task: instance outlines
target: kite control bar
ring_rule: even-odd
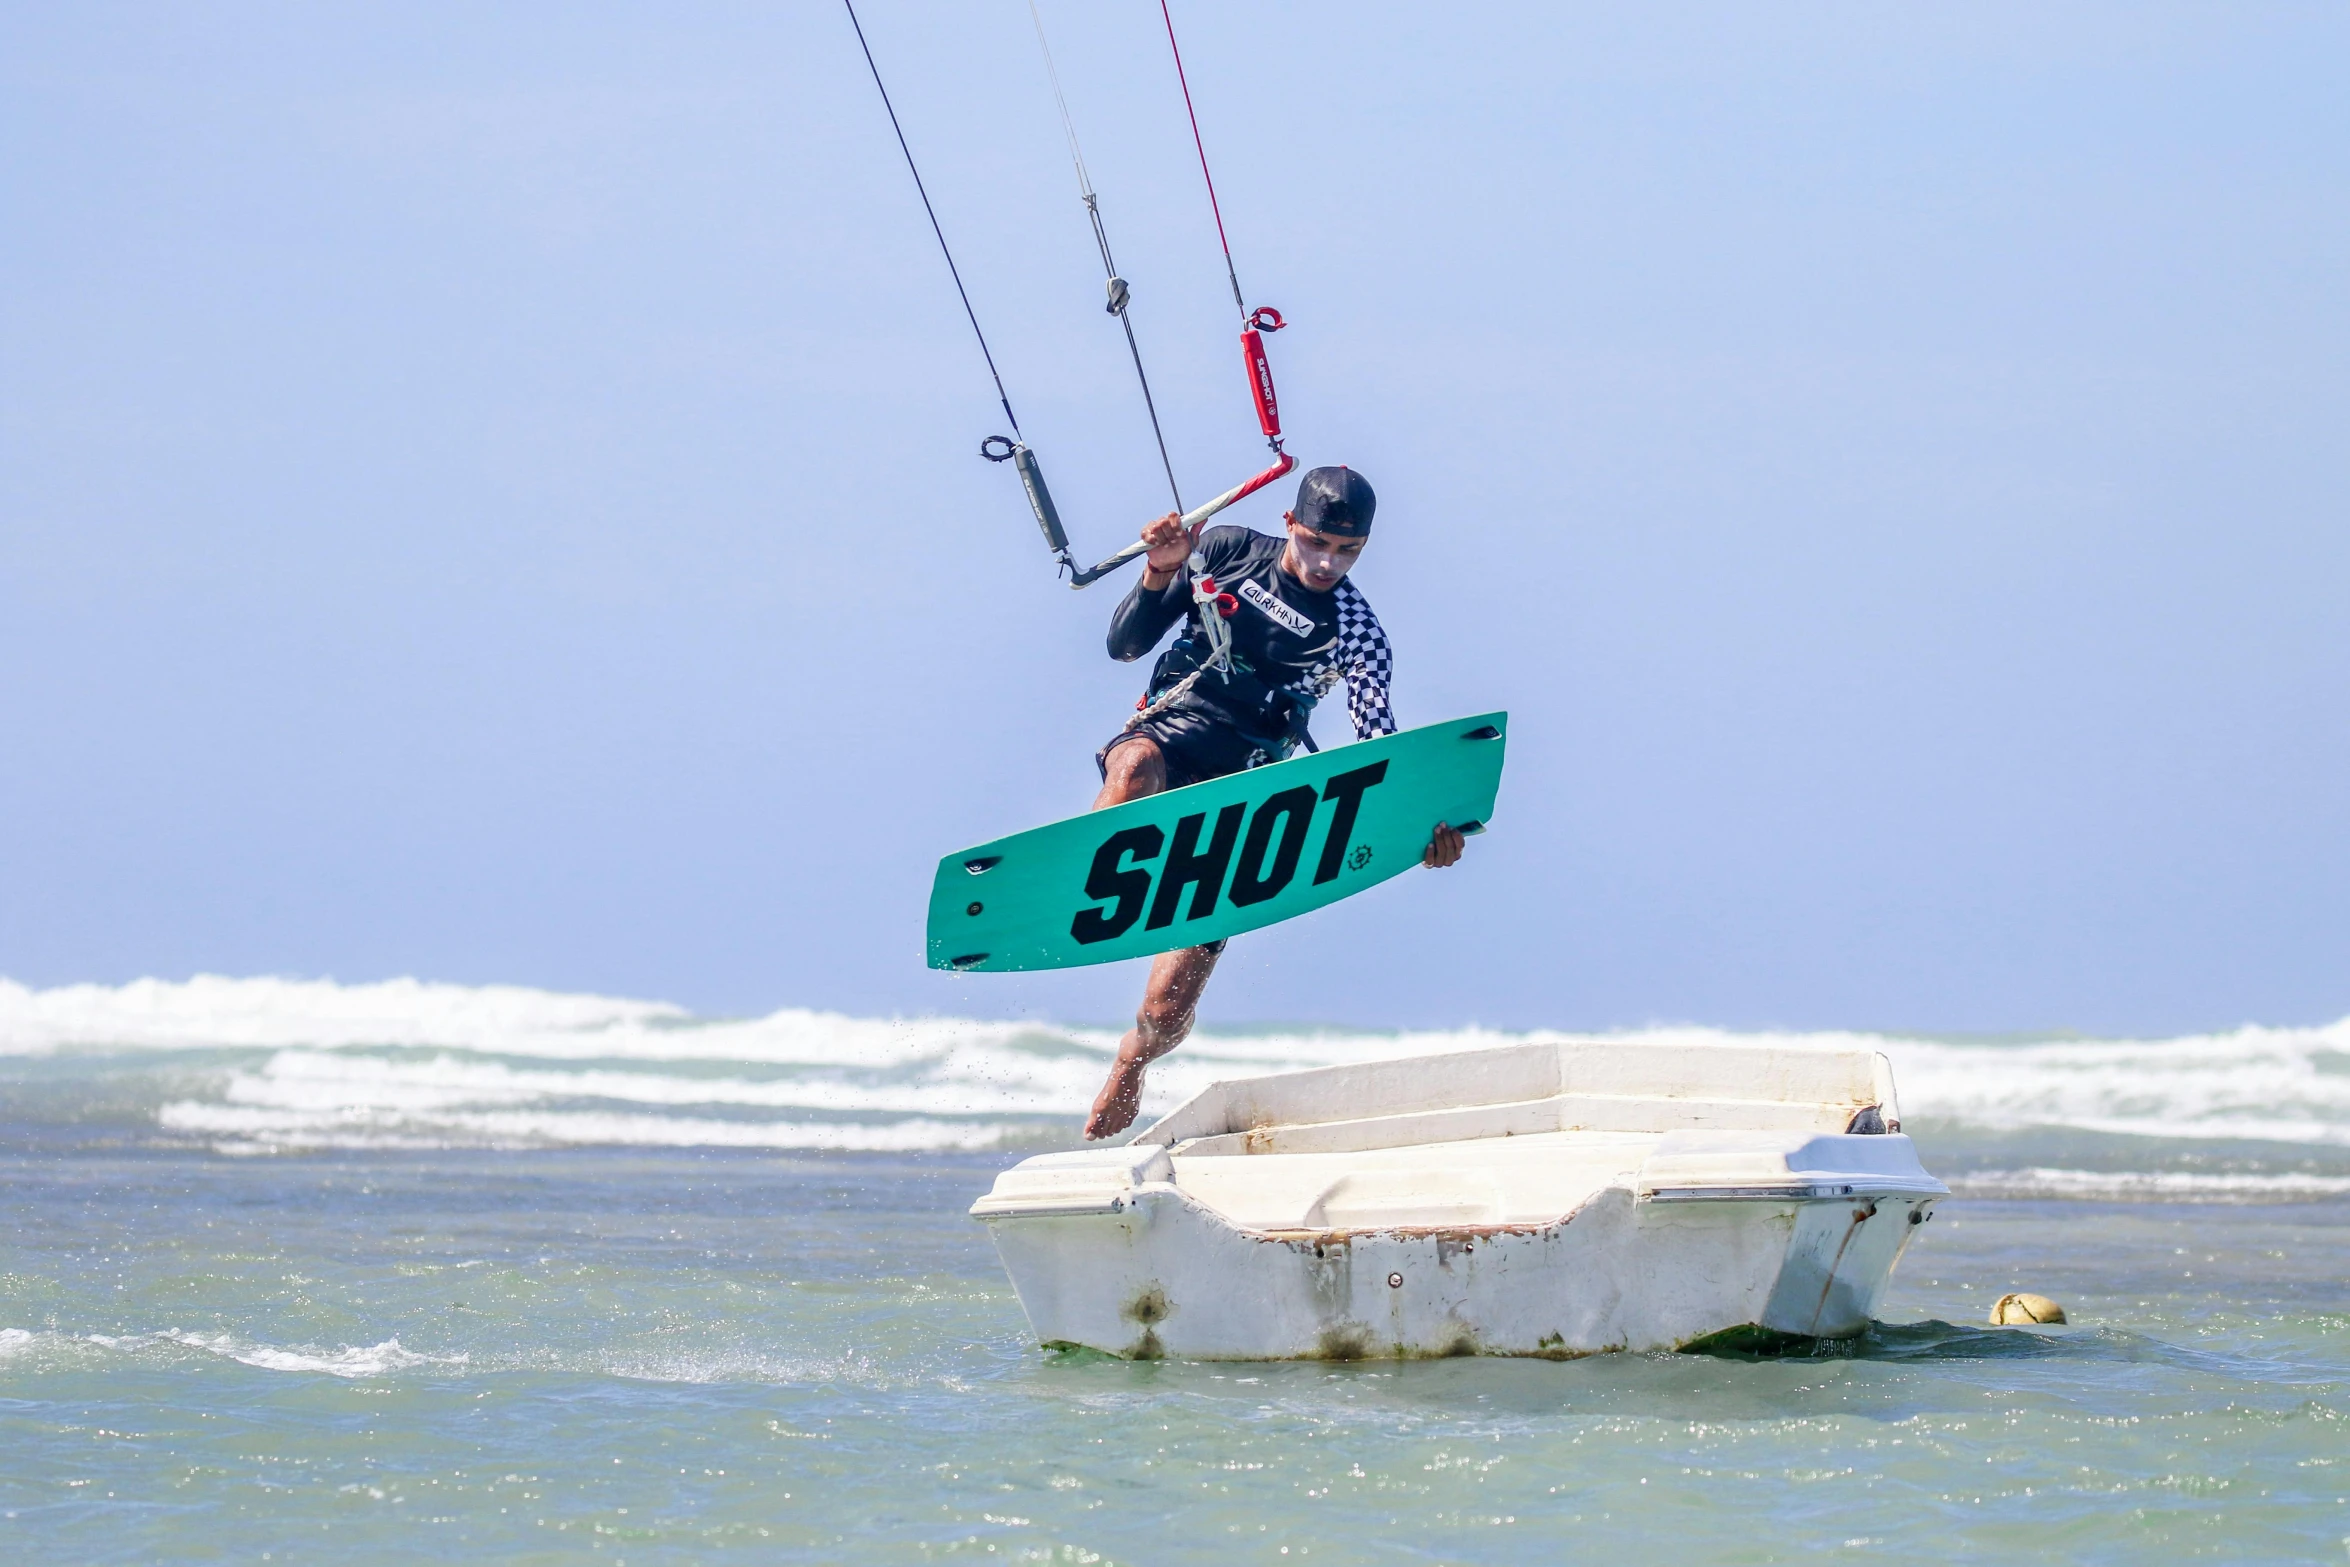
[[[1178,512],[1191,538],[1195,576],[1205,576],[1196,549],[1205,520],[1295,469],[1296,461],[1284,452],[1278,402],[1262,336],[1286,326],[1281,314],[1270,306],[1249,310],[1237,278],[1168,6],[1163,0],[1161,8],[1237,310],[1241,312],[1244,361],[1259,427],[1276,457],[1274,465],[1201,506],[1184,511],[1127,310],[1130,292],[1113,259],[1098,205],[1064,101],[1062,112],[1080,188],[1107,272],[1108,312],[1118,318],[1125,332]],[[1000,374],[851,1],[843,2],[997,393],[1012,434],[986,437],[979,453],[992,462],[1013,462],[1047,546],[1078,589],[1089,585],[1149,548],[1137,540],[1091,568],[1079,568],[1036,457],[1025,441]],[[1220,614],[1230,614],[1232,599],[1206,584]],[[1045,46],[1046,64],[1058,99],[1060,92],[1057,71]],[[1044,47],[1043,29],[1032,4],[1040,45]]]
[[[1199,532],[1210,517],[1291,472],[1296,467],[1296,458],[1280,452],[1274,464],[1241,484],[1183,514],[1180,520],[1196,544]],[[1072,586],[1078,588],[1086,586],[1133,558],[1146,552],[1149,546],[1138,539],[1088,570],[1073,571]]]
[[[1294,470],[1297,460],[1284,451],[1277,397],[1262,334],[1280,330],[1286,325],[1277,309],[1260,307],[1245,317],[1241,339],[1252,399],[1261,429],[1276,458],[1274,464],[1241,484],[1180,515],[1195,545],[1205,520]],[[1090,568],[1079,568],[1034,452],[1018,436],[1016,426],[1014,436],[991,435],[980,444],[980,455],[992,462],[1013,462],[1036,520],[1053,557],[1070,575],[1072,588],[1085,588],[1149,548],[1138,539]]]
[[[1090,568],[1079,568],[1035,454],[1026,444],[1004,436],[991,436],[982,443],[980,454],[991,461],[1014,463],[1039,527],[1055,559],[1070,572],[1072,588],[1087,587],[1150,548],[1138,539]],[[1253,477],[1181,515],[1180,521],[1195,541],[1206,520],[1294,470],[1296,458],[1280,452],[1275,463]]]

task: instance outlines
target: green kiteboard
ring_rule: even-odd
[[[1283,921],[1357,893],[1417,865],[1438,822],[1480,833],[1493,814],[1506,747],[1507,713],[1491,713],[1413,729],[1151,796],[976,846],[939,862],[926,927],[931,968],[1004,972],[1099,964],[1205,943]]]

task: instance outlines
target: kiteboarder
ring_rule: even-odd
[[[1228,667],[1216,667],[1215,645],[1193,590],[1195,544],[1175,513],[1145,526],[1146,574],[1114,611],[1108,636],[1110,657],[1130,663],[1150,652],[1179,621],[1183,629],[1155,667],[1139,712],[1096,756],[1103,780],[1095,810],[1281,760],[1299,746],[1314,749],[1306,724],[1316,704],[1343,680],[1357,740],[1396,732],[1387,694],[1392,662],[1387,638],[1364,595],[1346,577],[1367,544],[1377,498],[1368,482],[1350,468],[1332,465],[1307,471],[1280,538],[1233,525],[1209,529],[1196,542],[1197,557],[1216,587],[1229,640]],[[1142,1003],[1086,1122],[1087,1139],[1111,1137],[1133,1124],[1147,1065],[1183,1042],[1224,941],[1163,952],[1154,959]],[[1462,832],[1437,822],[1421,863],[1441,869],[1459,861],[1466,843]]]

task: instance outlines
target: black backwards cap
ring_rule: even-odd
[[[1313,531],[1351,537],[1368,536],[1376,507],[1376,493],[1363,477],[1346,466],[1324,466],[1309,470],[1301,482],[1294,514],[1299,524]]]

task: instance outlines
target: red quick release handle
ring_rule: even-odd
[[[1249,329],[1268,332],[1280,331],[1286,324],[1277,309],[1270,307],[1259,307],[1247,317],[1245,324]]]
[[[1219,593],[1214,600],[1218,614],[1224,618],[1230,618],[1236,614],[1238,606],[1238,598],[1230,593]]]
[[[1277,399],[1269,364],[1259,330],[1253,326],[1240,334],[1252,396],[1262,432],[1269,441],[1278,444],[1282,436]]]

